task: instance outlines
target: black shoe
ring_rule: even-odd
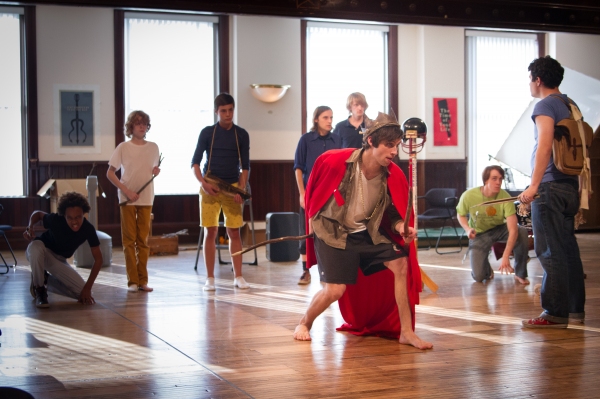
[[[31,276],[30,293],[31,295],[35,300],[36,296],[35,289],[33,281],[33,273]],[[44,286],[47,286],[48,278],[50,274],[45,270],[44,271]]]
[[[36,307],[41,308],[49,308],[48,298],[46,288],[44,287],[37,287],[35,288],[36,296]]]

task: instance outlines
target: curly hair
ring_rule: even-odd
[[[393,143],[403,138],[403,132],[399,125],[394,126],[385,126],[380,128],[376,130],[372,133],[367,136],[363,137],[363,149],[367,149],[371,147],[368,142],[367,138],[370,137],[372,138],[372,147],[376,148],[382,143]]]
[[[74,192],[65,192],[59,199],[58,204],[57,211],[59,215],[64,216],[67,208],[78,207],[82,209],[84,214],[89,212],[91,208],[86,198],[81,194]]]
[[[133,131],[135,124],[141,122],[146,124],[147,128],[146,132],[150,130],[151,125],[150,124],[150,119],[149,115],[144,112],[140,110],[135,110],[130,113],[125,124],[125,134],[127,138],[132,138]]]
[[[534,81],[539,77],[544,86],[550,89],[554,89],[560,85],[564,76],[564,69],[558,61],[549,56],[544,56],[546,57],[538,58],[531,62],[528,69],[531,73],[532,82]]]

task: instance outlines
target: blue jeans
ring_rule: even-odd
[[[562,180],[542,183],[538,190],[540,197],[532,203],[532,219],[535,249],[536,254],[544,270],[541,292],[541,305],[544,310],[540,316],[549,321],[561,323],[568,323],[568,317],[584,319],[585,291],[583,269],[578,246],[574,233],[574,216],[578,213],[579,203],[577,183]]]
[[[471,251],[470,260],[472,272],[471,275],[475,281],[480,282],[490,279],[493,273],[489,260],[489,254],[492,247],[495,242],[504,241],[508,241],[509,232],[506,224],[502,224],[476,235],[474,239],[469,240],[469,250]],[[518,235],[513,250],[515,275],[525,280],[528,276],[527,272],[528,250],[528,234],[526,228],[518,225]]]

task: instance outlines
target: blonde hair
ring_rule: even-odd
[[[151,126],[150,123],[150,119],[149,115],[144,112],[140,110],[135,110],[137,111],[132,111],[129,115],[125,124],[125,135],[127,138],[131,138],[133,133],[133,129],[136,122],[141,121],[147,125],[147,131],[149,131]]]
[[[354,92],[349,95],[347,99],[346,107],[349,112],[351,112],[351,107],[353,103],[353,102],[357,102],[359,104],[363,106],[365,111],[368,107],[368,104],[365,97],[362,93],[358,92]]]

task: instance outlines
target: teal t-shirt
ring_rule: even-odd
[[[474,206],[483,202],[500,199],[510,198],[510,196],[506,191],[501,189],[499,193],[493,197],[487,197],[483,195],[481,186],[466,190],[461,196],[456,209],[458,214],[462,216],[469,215],[469,226],[475,229],[478,234],[497,226],[506,223],[506,218],[516,213],[516,209],[513,202],[508,202],[494,205]]]

